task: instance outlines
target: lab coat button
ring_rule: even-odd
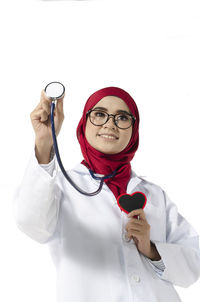
[[[140,277],[138,275],[134,274],[133,274],[131,278],[132,278],[132,280],[136,282],[140,282]]]

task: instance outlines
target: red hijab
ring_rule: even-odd
[[[109,179],[104,180],[117,199],[118,196],[123,193],[126,193],[128,183],[130,179],[131,173],[131,167],[130,162],[134,156],[139,144],[139,113],[136,104],[131,96],[125,91],[119,88],[115,87],[108,87],[97,91],[90,96],[86,103],[84,108],[82,117],[78,125],[77,130],[77,137],[80,144],[81,149],[84,159],[81,163],[91,170],[95,173],[106,175],[110,174],[117,169],[117,174],[113,177]],[[86,115],[87,111],[93,108],[102,98],[108,96],[115,96],[120,98],[126,103],[129,108],[131,112],[136,118],[133,129],[131,138],[126,148],[119,153],[115,154],[106,154],[99,151],[94,148],[90,145],[86,139],[85,135],[86,121]]]

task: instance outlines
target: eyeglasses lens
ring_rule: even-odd
[[[109,115],[107,113],[97,110],[99,111],[95,111],[95,110],[90,112],[90,119],[93,124],[99,126],[104,124],[107,122],[108,118]],[[115,115],[115,121],[118,127],[123,129],[128,128],[131,126],[132,122],[132,118],[128,114],[122,113],[123,114],[119,114]]]

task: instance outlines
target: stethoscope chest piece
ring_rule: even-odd
[[[63,96],[65,92],[65,87],[62,83],[54,81],[55,82],[51,82],[47,85],[46,86],[44,90],[47,96],[51,99],[55,101],[56,100],[57,100]]]

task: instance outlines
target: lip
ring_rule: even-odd
[[[114,137],[115,139],[119,139],[118,138],[115,134],[111,133],[100,133],[102,134],[98,134],[98,136],[106,135]]]

